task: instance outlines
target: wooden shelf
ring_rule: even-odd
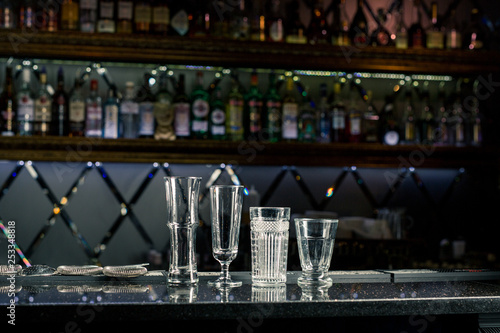
[[[408,167],[423,168],[463,168],[487,167],[498,168],[500,156],[500,150],[492,147],[443,147],[414,145],[402,146],[387,146],[380,144],[355,143],[351,144],[333,143],[329,144],[309,143],[265,143],[253,141],[231,142],[226,141],[194,140],[160,141],[152,139],[116,139],[53,137],[1,137],[0,142],[0,160],[18,160],[74,162],[119,162],[140,163],[149,162],[185,164],[216,164],[223,163],[237,165],[263,165],[361,167],[394,168]]]
[[[73,32],[50,33],[46,32],[28,33],[20,31],[4,31],[0,32],[0,57],[47,59],[148,63],[216,66],[227,67],[270,68],[306,70],[314,70],[388,72],[458,75],[500,72],[499,52],[490,51],[442,50],[402,50],[393,48],[373,47],[358,48],[352,47],[340,47],[329,45],[308,45],[201,38],[165,37],[144,35],[92,34]]]

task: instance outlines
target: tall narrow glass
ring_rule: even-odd
[[[328,287],[332,285],[332,279],[326,276],[330,266],[338,224],[338,220],[332,219],[297,218],[295,219],[299,256],[302,269],[302,274],[298,281],[298,286]]]
[[[198,211],[199,193],[201,177],[164,177],[166,192],[167,214],[167,224],[170,230],[171,242],[169,270],[167,279],[168,283],[180,285],[189,284],[193,284],[198,282],[195,245],[196,241],[195,236],[196,228],[199,223]]]
[[[243,196],[243,186],[231,185],[215,185],[210,187],[211,213],[212,247],[213,256],[221,265],[221,275],[217,280],[208,282],[209,285],[219,288],[230,287],[238,287],[242,285],[242,281],[233,281],[230,276],[229,271],[229,264],[236,258],[238,251],[239,237]]]

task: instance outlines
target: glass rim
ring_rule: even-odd
[[[243,188],[246,186],[240,185],[211,185],[210,188]]]
[[[202,179],[202,177],[190,176],[163,176],[164,180],[169,179]]]
[[[281,210],[283,211],[290,210],[290,207],[267,207],[256,206],[252,207],[249,207],[250,210]]]
[[[313,222],[330,223],[338,223],[339,221],[339,219],[327,218],[320,218],[302,217],[298,217],[294,218],[294,221],[301,222]]]

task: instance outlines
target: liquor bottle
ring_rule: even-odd
[[[0,28],[5,29],[13,29],[17,27],[17,24],[16,11],[13,4],[13,1],[6,1],[2,3],[0,3]]]
[[[79,4],[74,0],[64,0],[61,6],[61,30],[79,30]]]
[[[478,146],[482,144],[482,116],[479,109],[479,102],[476,96],[475,98],[474,96],[472,106],[470,106],[470,118],[468,131],[470,140],[469,143],[474,146]]]
[[[244,136],[243,116],[244,104],[244,99],[242,94],[240,90],[240,85],[237,78],[235,76],[232,80],[231,89],[228,96],[228,101],[226,109],[227,127],[227,135],[229,140],[234,141],[238,141],[243,140]]]
[[[186,36],[188,33],[190,28],[189,19],[189,12],[186,8],[185,4],[183,3],[177,3],[175,7],[171,8],[171,12],[170,25],[172,29],[172,34],[179,36]],[[218,20],[215,18],[214,22]],[[227,20],[224,22],[227,24]]]
[[[250,36],[250,14],[246,5],[245,0],[239,0],[239,5],[234,7],[231,14],[229,27],[230,33],[230,37],[234,39],[241,40],[248,40]]]
[[[347,46],[351,45],[349,34],[349,19],[346,10],[346,0],[339,0],[338,3],[338,8],[335,9],[334,14],[334,18],[332,23],[331,42],[333,45],[342,46]]]
[[[64,72],[61,66],[58,71],[57,80],[57,88],[52,98],[52,134],[56,136],[67,136],[69,129],[69,105],[68,96],[65,90],[64,83]]]
[[[374,46],[383,46],[381,47],[389,46],[393,46],[393,41],[390,34],[384,25],[385,19],[384,14],[382,9],[379,9],[378,14],[378,19],[377,26],[373,31],[370,37],[371,44]]]
[[[329,30],[326,16],[323,7],[323,0],[315,0],[313,5],[311,19],[307,31],[307,37],[310,44],[325,44],[330,43],[331,38],[329,34]]]
[[[190,95],[191,107],[191,133],[193,138],[200,139],[208,139],[209,131],[208,127],[210,109],[209,106],[209,96],[208,92],[204,89],[203,84],[203,72],[199,70],[196,74],[196,81],[194,89]]]
[[[32,91],[30,86],[31,80],[31,70],[25,67],[22,71],[22,82],[21,87],[17,95],[17,133],[22,136],[29,136],[33,135],[34,109],[34,95]]]
[[[258,73],[254,70],[251,75],[250,87],[247,93],[244,97],[245,101],[244,118],[245,138],[251,140],[260,140],[262,137],[262,123],[263,101],[263,97],[259,90],[258,85]]]
[[[316,116],[315,103],[309,98],[308,89],[306,88],[302,93],[302,102],[300,106],[299,114],[298,119],[298,140],[301,142],[307,142],[311,143],[316,141],[316,125],[317,121]]]
[[[430,100],[429,92],[427,88],[425,88],[422,94],[422,106],[421,111],[420,118],[417,123],[417,142],[424,144],[433,144],[435,140],[435,135],[436,125],[434,112]]]
[[[318,135],[317,136],[317,142],[323,143],[327,143],[331,142],[331,138],[330,134],[331,130],[331,124],[330,109],[328,103],[327,86],[324,82],[320,86],[320,100],[318,108],[317,117],[318,121],[317,130]]]
[[[332,105],[332,112],[331,110],[332,118],[332,123],[331,136],[332,142],[346,142],[346,109],[342,99],[341,92],[341,84],[338,82],[334,82],[334,95]]]
[[[449,145],[464,146],[465,144],[465,122],[460,93],[460,91],[456,91],[455,99],[452,106],[451,113],[449,117],[449,133]]]
[[[160,35],[166,35],[168,31],[170,24],[170,10],[168,4],[163,0],[157,0],[153,2],[152,9],[152,29],[153,33]]]
[[[346,135],[347,141],[353,143],[357,143],[362,141],[362,130],[363,114],[360,109],[356,102],[356,95],[355,88],[351,86],[350,93],[350,103],[346,117]]]
[[[251,4],[250,15],[250,40],[257,41],[266,41],[266,18],[264,14],[264,9],[261,1],[255,2],[253,1],[247,4]]]
[[[18,23],[19,28],[23,29],[24,30],[30,30],[35,29],[35,18],[36,14],[35,1],[33,0],[22,0],[21,2],[20,0],[19,17],[19,25]]]
[[[408,34],[408,43],[410,48],[424,48],[426,45],[426,35],[424,30],[421,24],[421,13],[419,9],[420,4],[420,0],[413,0],[412,17],[412,24],[409,29]]]
[[[167,78],[165,72],[161,72],[159,78],[159,88],[157,92],[155,97],[154,112],[156,123],[155,133],[154,135],[155,139],[175,140],[175,134],[173,120],[174,122],[174,111],[172,107],[172,96],[167,87]]]
[[[115,88],[111,87],[108,90],[108,96],[103,106],[104,113],[103,118],[102,134],[103,138],[117,139],[120,135],[119,129],[121,128],[119,123],[120,117],[119,110],[120,112],[120,103],[116,93]]]
[[[174,127],[176,138],[181,139],[190,137],[190,108],[189,99],[185,92],[185,78],[184,74],[180,74],[176,89],[176,93],[174,96],[173,101],[174,123]]]
[[[476,7],[471,10],[470,21],[469,23],[463,32],[463,41],[462,45],[465,49],[474,50],[483,49],[487,47],[488,41],[488,32],[485,26],[481,23],[481,19],[479,11]]]
[[[363,133],[363,142],[373,143],[378,142],[379,115],[373,103],[373,94],[370,89],[367,93],[367,107],[363,115],[363,121],[362,125]]]
[[[85,118],[86,122],[85,127],[85,137],[93,137],[97,138],[102,136],[102,100],[98,93],[98,81],[94,79],[90,83],[90,95],[86,98],[85,109]]]
[[[446,48],[449,49],[461,49],[462,47],[462,37],[461,30],[458,25],[457,20],[456,10],[454,9],[453,9],[449,18],[449,22],[446,28]]]
[[[294,88],[294,83],[293,79],[290,75],[288,78],[287,76],[286,90],[282,105],[282,139],[289,141],[293,141],[298,139],[298,105],[297,101],[295,97]]]
[[[278,42],[282,42],[285,40],[284,31],[284,26],[283,17],[280,6],[281,4],[280,0],[267,0],[266,5],[266,16],[267,20],[266,25],[267,31],[266,35],[268,41]]]
[[[104,33],[116,33],[115,12],[115,0],[99,0],[99,18],[97,22],[97,32]]]
[[[263,111],[264,119],[263,140],[271,142],[276,142],[280,140],[282,135],[281,120],[282,119],[281,112],[282,101],[276,87],[276,75],[273,71],[269,75],[269,86],[264,97],[264,107]]]
[[[408,144],[414,144],[416,137],[416,117],[412,99],[412,92],[411,88],[407,88],[406,92],[403,113],[403,124],[402,128],[403,130],[401,134],[401,143]]]
[[[3,136],[14,136],[16,128],[16,114],[17,106],[14,87],[12,71],[12,68],[9,64],[6,68],[6,71],[4,85],[2,92],[0,96],[0,134]]]
[[[86,126],[85,117],[86,112],[85,107],[85,101],[82,94],[81,89],[81,84],[80,80],[76,77],[74,84],[74,88],[72,93],[69,99],[69,136],[76,137],[80,137],[84,136],[85,132],[85,124]]]
[[[39,8],[39,16],[41,13],[41,18],[35,18],[42,22],[38,22],[41,31],[45,31],[54,32],[59,30],[59,18],[60,4],[55,1],[57,0],[50,0],[43,2],[38,2]]]
[[[358,0],[358,4],[356,12],[349,29],[349,37],[351,42],[353,46],[360,47],[364,47],[370,45],[368,30],[368,25],[366,17],[364,13],[364,0]]]
[[[133,32],[133,18],[134,6],[133,1],[119,0],[117,3],[117,14],[116,33],[127,33],[129,34]]]
[[[80,18],[80,31],[84,32],[93,33],[96,31],[97,13],[97,0],[80,0],[80,12],[79,10]]]
[[[386,96],[384,105],[380,117],[381,122],[380,131],[380,136],[379,140],[386,145],[395,145],[399,144],[400,140],[400,131],[395,113],[395,99],[397,95],[401,90],[399,86],[396,86],[394,90],[394,94]]]
[[[125,91],[124,96],[120,104],[120,129],[121,137],[129,139],[133,139],[138,138],[139,110],[139,105],[135,99],[136,94],[134,82],[128,80],[125,85]]]
[[[224,103],[222,99],[222,91],[220,87],[216,87],[214,93],[214,97],[212,100],[210,108],[209,126],[210,130],[210,138],[216,140],[226,140],[226,120],[225,107]]]
[[[138,132],[139,138],[153,138],[154,136],[155,125],[154,112],[154,106],[155,98],[151,90],[149,82],[149,76],[145,73],[143,84],[137,95],[137,101],[139,105],[139,125]]]
[[[399,10],[396,14],[396,19],[397,23],[395,35],[395,44],[396,48],[401,49],[407,49],[408,47],[408,38],[409,38],[407,29],[404,22],[404,13],[403,4],[401,4],[401,6]]]
[[[45,68],[43,68],[40,74],[39,81],[40,79],[40,87],[37,93],[35,98],[34,123],[34,135],[40,135],[45,136],[51,134],[52,112],[52,99],[51,95],[48,90],[47,81],[47,74]]]
[[[450,131],[449,111],[446,104],[446,98],[444,90],[444,84],[440,83],[438,94],[438,108],[437,106],[438,114],[435,116],[437,117],[436,142],[437,145],[448,145],[449,143]]]
[[[135,3],[134,8],[134,32],[139,33],[149,33],[151,29],[152,13],[152,9],[150,0],[143,0]]]
[[[215,37],[222,38],[230,38],[231,33],[230,28],[231,20],[234,9],[227,1],[221,0],[214,0],[212,7],[212,16],[213,18],[211,28],[211,35]]]
[[[286,13],[285,30],[285,41],[288,43],[303,44],[307,43],[306,29],[300,17],[299,0],[293,0],[287,3]]]
[[[426,32],[427,37],[426,38],[426,47],[430,49],[444,49],[444,41],[445,35],[441,24],[438,19],[438,11],[437,2],[433,1],[431,4],[431,24],[430,28]]]
[[[198,4],[195,8],[191,25],[190,25],[188,33],[189,37],[204,37],[210,35],[212,24],[212,19],[211,21],[212,16],[209,9],[208,2],[203,5]]]

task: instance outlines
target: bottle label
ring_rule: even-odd
[[[183,10],[181,10],[175,14],[172,18],[171,21],[171,25],[174,29],[179,35],[183,36],[188,32],[189,28],[189,22],[187,13]]]
[[[131,114],[135,115],[139,114],[139,104],[134,102],[128,101],[124,102],[122,102],[120,108],[121,106],[121,113],[124,114]]]
[[[155,7],[153,13],[153,24],[163,24],[168,25],[170,22],[170,12],[168,7],[164,6],[158,6],[160,7]]]
[[[230,100],[229,103],[229,128],[232,133],[238,133],[242,131],[243,129],[243,102],[239,100]]]
[[[446,42],[447,44],[447,48],[452,49],[460,49],[462,46],[462,37],[460,32],[456,30],[450,30],[447,34]]]
[[[423,40],[423,33],[421,32],[416,32],[412,37],[412,47],[417,48],[422,48],[425,46]]]
[[[282,131],[282,135],[284,139],[298,139],[298,125],[297,121],[298,115],[298,105],[295,103],[283,103],[283,118]]]
[[[85,9],[96,10],[97,8],[97,0],[80,0],[80,7],[81,9]]]
[[[114,3],[112,2],[102,2],[101,0],[100,5],[100,18],[102,18],[113,19],[114,15]]]
[[[211,128],[211,134],[214,135],[225,135],[225,124],[226,116],[224,111],[220,109],[215,109],[212,111],[211,118],[212,125]]]
[[[192,125],[192,131],[196,133],[196,132],[200,132],[205,133],[208,131],[208,121],[200,120],[193,120]]]
[[[29,98],[29,96],[23,96],[19,99],[18,106],[18,110],[17,119],[20,121],[33,121],[34,115],[34,103],[33,99]]]
[[[51,116],[51,103],[49,99],[45,97],[41,98],[35,102],[35,112],[34,110],[35,121],[42,122],[50,122],[52,117]]]
[[[73,101],[75,102],[70,102],[69,109],[69,118],[70,122],[84,122],[85,118],[85,105],[83,101]]]
[[[118,138],[118,105],[109,105],[105,107],[105,116],[104,129],[104,133],[103,133],[105,138]]]
[[[150,136],[154,135],[154,116],[153,103],[149,102],[144,102],[139,104],[139,114],[140,120],[139,131],[139,135]]]
[[[261,117],[262,107],[262,103],[263,102],[259,101],[252,100],[248,102],[249,108],[249,114],[250,124],[249,128],[251,133],[257,133],[262,130]]]
[[[280,113],[281,103],[276,101],[269,101],[266,103],[267,113],[267,131],[270,135],[274,133],[279,133],[281,129],[280,118]]]
[[[352,117],[354,118],[350,118],[349,127],[350,131],[350,135],[352,136],[361,134],[361,118],[359,117]]]
[[[187,103],[177,103],[173,105],[174,113],[174,122],[175,134],[178,136],[185,137],[190,135],[190,105]]]
[[[209,105],[207,101],[200,99],[198,99],[193,102],[192,108],[193,110],[193,115],[197,118],[205,118],[208,116],[209,112]]]
[[[86,136],[90,136],[94,137],[102,135],[101,120],[102,122],[102,107],[96,103],[91,104],[87,105],[86,112]]]
[[[332,124],[332,128],[335,130],[341,130],[345,129],[345,112],[338,109],[334,109],[333,111]]]
[[[405,141],[409,141],[410,142],[415,140],[415,124],[412,122],[406,122],[405,125]]]
[[[438,31],[429,31],[427,34],[427,48],[443,49],[444,47],[444,36],[442,32]]]
[[[407,49],[408,47],[408,36],[406,32],[397,32],[396,35],[396,48],[401,49]]]
[[[132,1],[119,1],[118,4],[118,19],[121,20],[132,20],[133,14],[133,5]]]
[[[135,22],[146,23],[150,23],[151,21],[151,7],[149,6],[142,6],[140,5],[135,7]]]

